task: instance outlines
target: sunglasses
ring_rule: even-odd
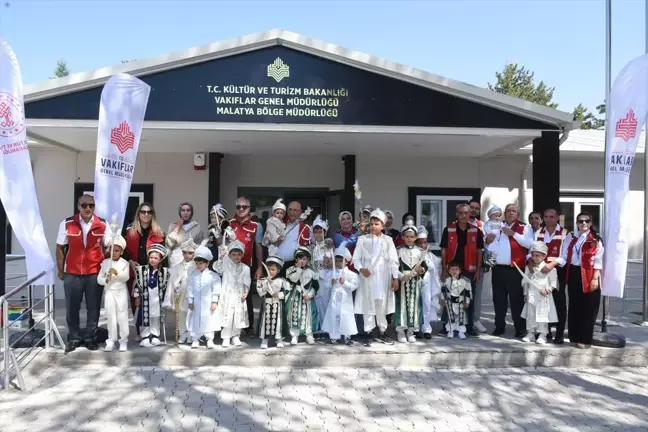
[[[95,204],[93,203],[81,203],[78,205],[84,209],[93,209],[95,208]]]
[[[153,211],[151,210],[140,210],[139,213],[143,215],[152,215],[153,213]]]
[[[576,222],[579,224],[588,224],[592,221],[589,219],[581,219]]]
[[[246,210],[250,208],[250,206],[248,205],[236,205],[236,209],[239,210]]]

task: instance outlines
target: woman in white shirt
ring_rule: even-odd
[[[594,327],[598,313],[601,298],[600,281],[604,248],[600,237],[592,225],[592,218],[590,214],[584,212],[577,215],[577,228],[569,240],[564,242],[562,259],[566,269],[566,277],[569,299],[568,322],[568,332],[570,341],[572,345],[582,349],[590,348],[593,336]]]

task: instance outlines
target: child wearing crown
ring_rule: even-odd
[[[160,336],[163,323],[162,320],[162,310],[161,305],[164,300],[169,279],[169,273],[166,267],[161,266],[161,263],[167,255],[167,250],[162,244],[154,244],[147,250],[148,260],[148,264],[136,268],[134,289],[133,294],[138,311],[136,319],[139,326],[142,328],[141,332],[142,340],[139,346],[146,347],[161,345]]]
[[[259,318],[259,336],[262,340],[260,349],[268,349],[268,339],[275,339],[277,348],[283,348],[284,344],[282,340],[283,319],[284,315],[283,310],[283,301],[287,292],[290,290],[290,285],[284,278],[279,275],[284,265],[283,259],[271,255],[265,260],[265,266],[268,274],[264,278],[257,280],[257,291],[262,300]]]
[[[309,262],[311,258],[311,253],[310,249],[304,246],[299,246],[296,250],[294,255],[295,259],[295,265],[287,269],[286,274],[286,278],[290,285],[290,292],[285,301],[285,312],[288,324],[288,329],[291,340],[291,345],[297,345],[298,341],[298,336],[301,334],[305,335],[307,344],[311,345],[315,343],[313,335],[313,331],[319,329],[319,321],[317,317],[317,308],[315,302],[315,296],[319,286],[315,273],[309,266]]]
[[[418,229],[416,245],[426,252],[426,256],[427,270],[423,278],[422,303],[422,307],[423,323],[421,327],[421,331],[425,339],[430,340],[432,329],[431,323],[438,320],[438,313],[441,309],[439,301],[439,297],[441,293],[441,259],[434,254],[429,248],[428,242],[429,232],[422,224]]]

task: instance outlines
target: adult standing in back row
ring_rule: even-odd
[[[98,349],[96,333],[99,317],[103,291],[103,287],[98,284],[97,276],[104,258],[104,247],[111,238],[110,229],[105,220],[94,214],[95,202],[91,195],[82,195],[77,202],[77,213],[61,222],[57,236],[56,255],[59,280],[63,280],[66,304],[66,318],[68,329],[68,344],[65,352],[70,352],[84,344],[90,350]],[[85,295],[87,315],[85,332],[82,334],[80,326],[80,308]]]
[[[194,209],[192,204],[185,202],[178,207],[179,219],[174,223],[169,226],[168,232],[166,240],[166,244],[169,250],[168,258],[169,262],[169,269],[180,263],[184,260],[181,246],[187,239],[192,238],[196,244],[200,244],[203,239],[203,233],[199,224],[194,219]]]

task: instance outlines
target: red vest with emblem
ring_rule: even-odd
[[[546,243],[548,249],[547,256],[545,260],[546,263],[553,261],[560,256],[562,250],[563,244],[564,239],[568,232],[567,230],[561,227],[555,231],[554,234],[549,243]],[[545,238],[546,228],[542,226],[536,233],[535,237],[535,241],[539,241],[545,243]]]
[[[581,250],[581,274],[583,290],[586,294],[594,291],[589,287],[594,274],[594,261],[598,248],[598,241],[593,236],[591,232],[589,232],[586,239],[583,244]],[[566,280],[569,281],[569,275],[572,264],[571,263],[574,247],[578,240],[578,237],[573,236],[569,246],[568,253],[566,260]]]
[[[237,239],[244,244],[245,248],[244,255],[241,262],[251,267],[253,258],[255,244],[256,234],[259,228],[259,224],[248,218],[242,222],[236,219],[231,219],[229,223],[231,228],[234,230]]]
[[[466,243],[464,249],[464,270],[471,272],[475,272],[477,269],[477,240],[479,235],[481,235],[478,228],[468,223]],[[448,245],[449,255],[448,253],[449,262],[455,258],[458,246],[457,221],[456,221],[447,226],[448,240]]]
[[[104,259],[103,239],[106,229],[106,224],[105,220],[94,215],[90,229],[87,234],[85,247],[83,241],[83,233],[80,221],[80,217],[78,214],[65,220],[66,232],[68,243],[68,249],[65,258],[65,273],[76,275],[91,275],[99,273],[101,264]]]
[[[508,236],[511,250],[511,267],[515,263],[520,269],[524,269],[527,259],[527,248],[519,244],[514,238],[514,236]],[[516,221],[510,228],[516,233],[523,235],[525,226],[518,221]]]
[[[308,225],[303,221],[299,223],[299,227],[294,229],[299,229],[299,233],[298,244],[301,246],[308,246],[310,245],[311,233],[311,229],[309,225]]]

